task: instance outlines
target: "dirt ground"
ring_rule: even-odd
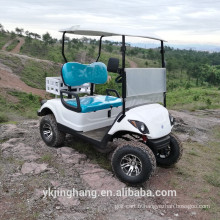
[[[19,42],[15,48],[10,51],[13,53],[19,53],[22,46],[25,42],[26,41],[22,38],[17,39],[19,40]]]
[[[101,197],[94,198],[81,196],[69,198],[63,196],[55,198],[48,197],[44,198],[43,190],[50,188],[68,190],[74,189],[79,190],[94,190],[97,192],[104,189],[113,191],[114,192],[128,186],[116,179],[112,172],[101,167],[89,159],[89,155],[80,153],[71,147],[74,143],[83,145],[84,143],[69,135],[67,137],[64,145],[57,149],[46,146],[42,140],[39,133],[39,120],[27,120],[14,124],[0,125],[0,138],[2,142],[0,146],[0,174],[1,178],[0,185],[0,219],[40,219],[44,220],[51,219],[98,219],[103,220],[114,219],[130,219],[134,220],[149,219],[153,220],[168,219],[219,219],[214,215],[201,209],[173,208],[169,208],[169,205],[198,205],[198,202],[190,196],[191,187],[181,188],[177,189],[177,197],[136,197],[132,196],[114,197]],[[199,111],[195,113],[171,111],[177,120],[175,129],[186,148],[188,140],[196,142],[198,141],[203,143],[209,139],[209,133],[206,131],[213,127],[220,124],[220,110],[207,111]],[[176,167],[170,168],[162,168],[158,167],[156,173],[149,181],[142,185],[137,187],[131,187],[130,190],[153,190],[151,191],[173,189],[171,182],[175,176]],[[151,205],[151,208],[146,208],[147,205]],[[159,209],[158,205],[163,205]]]
[[[46,93],[46,91],[45,90],[41,90],[39,89],[33,88],[27,85],[20,79],[18,75],[13,74],[13,72],[6,66],[0,63],[0,88],[5,89],[13,89],[24,92],[29,93],[30,93],[41,96],[41,97],[45,97]]]

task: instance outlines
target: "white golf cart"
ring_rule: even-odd
[[[163,166],[169,166],[175,164],[180,158],[182,154],[182,147],[180,142],[176,136],[171,133],[172,128],[174,124],[174,119],[168,112],[166,108],[166,72],[164,58],[164,51],[163,40],[157,38],[139,35],[122,33],[115,33],[97,30],[84,29],[79,26],[63,30],[62,53],[65,63],[62,68],[61,73],[61,77],[46,77],[46,89],[47,91],[60,96],[60,98],[42,101],[41,107],[38,111],[38,116],[43,116],[40,125],[40,133],[42,138],[47,145],[55,147],[60,146],[64,141],[66,133],[74,135],[87,141],[93,144],[96,149],[102,152],[108,152],[113,151],[111,162],[113,171],[121,181],[131,184],[137,184],[142,183],[148,179],[153,174],[157,164]],[[160,41],[161,46],[162,68],[125,68],[125,63],[126,47],[125,40],[126,36],[132,37],[140,37],[152,39]],[[96,62],[89,64],[82,64],[74,62],[68,62],[64,52],[65,33],[88,36],[100,36],[99,51]],[[113,58],[109,58],[108,66],[98,61],[101,53],[102,37],[121,36],[122,41],[120,50],[122,54],[121,67],[119,67],[119,59]],[[122,97],[120,97],[118,91],[111,89],[106,89],[106,95],[99,95],[95,94],[95,84],[104,84],[107,80],[108,72],[117,73],[116,83],[122,83]],[[77,95],[84,92],[85,96]],[[163,103],[163,106],[157,103]]]

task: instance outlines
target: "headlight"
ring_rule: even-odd
[[[171,126],[173,126],[175,122],[175,118],[169,114],[169,117]]]
[[[138,129],[139,129],[140,132],[144,134],[148,133],[149,135],[149,131],[146,125],[142,122],[137,121],[133,120],[128,120],[132,125]]]

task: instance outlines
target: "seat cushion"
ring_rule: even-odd
[[[122,100],[119,98],[111,96],[104,96],[99,95],[99,96],[81,97],[80,99],[80,103],[82,111],[80,112],[84,113],[96,111],[106,109],[113,107],[117,107],[122,106]],[[77,107],[77,105],[76,100],[67,100],[69,101],[65,101],[70,105]]]

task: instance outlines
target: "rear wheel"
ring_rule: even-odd
[[[112,168],[116,176],[123,182],[125,182],[131,184],[140,184],[144,182],[150,178],[154,172],[156,167],[156,161],[153,152],[147,147],[143,144],[138,142],[132,141],[125,141],[123,142],[127,142],[117,148],[116,149],[113,154],[111,164],[112,162]]]
[[[171,133],[170,136],[170,144],[165,148],[158,151],[156,155],[156,160],[158,165],[166,167],[171,166],[178,162],[179,161],[181,157],[183,152],[183,148],[181,142],[176,135],[175,135]]]
[[[62,132],[58,130],[57,123],[55,118],[54,115],[50,114],[45,116],[41,119],[40,126],[40,133],[43,140],[48,146],[57,147],[61,145],[64,142],[65,138],[65,133]]]

